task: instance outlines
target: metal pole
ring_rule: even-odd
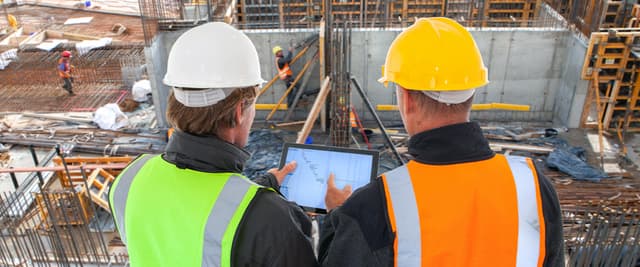
[[[39,161],[33,145],[29,145],[29,149],[33,160],[36,168],[39,164]],[[40,183],[40,187],[44,186],[44,181],[41,172],[36,172],[36,173]]]
[[[10,173],[11,179],[15,189],[17,190],[19,186],[15,173],[12,172]]]
[[[392,142],[390,138],[386,132],[385,128],[372,105],[357,81],[354,77],[351,77],[351,81],[359,94],[365,103],[367,107],[373,116],[385,139],[388,143],[394,154],[398,159],[401,164],[402,165],[406,164],[403,159]]]
[[[56,143],[55,148],[56,153],[60,158],[62,163],[65,170],[65,172],[69,180],[70,185],[71,183],[71,176],[67,165],[66,160],[64,156],[61,151],[60,145]]]

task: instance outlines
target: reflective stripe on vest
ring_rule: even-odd
[[[511,156],[506,157],[515,181],[518,201],[518,247],[516,261],[516,266],[536,266],[539,258],[540,242],[540,224],[538,216],[537,195],[536,191],[537,184],[534,178],[532,171],[529,167],[526,158]]]
[[[386,176],[386,186],[393,206],[395,226],[396,238],[395,250],[396,254],[396,266],[421,266],[421,241],[420,224],[416,200],[408,170],[404,165],[387,173]]]
[[[118,176],[117,183],[114,182],[112,190],[114,192],[110,192],[112,215],[116,223],[117,228],[121,234],[121,238],[124,244],[127,244],[126,236],[125,215],[126,200],[128,192],[134,177],[146,162],[154,156],[152,155],[143,154],[136,160],[123,170],[122,175]]]
[[[231,266],[231,249],[240,220],[246,210],[248,202],[252,200],[257,190],[260,186],[239,175],[232,174],[227,177],[213,205],[206,216],[206,222],[204,226],[202,250],[198,254],[202,255],[201,266],[205,267],[222,266]],[[142,169],[144,165],[157,156],[144,155],[135,161],[122,172],[118,177],[110,196],[111,204],[115,221],[123,241],[127,245],[127,238],[125,214],[126,204],[133,180]],[[136,255],[130,255],[133,259]],[[195,228],[199,225],[193,225]],[[156,233],[160,235],[163,233]]]
[[[243,200],[245,195],[249,190],[253,184],[241,177],[231,174],[210,213],[206,224],[204,241],[202,267],[229,266],[231,262],[226,262],[222,265],[223,239],[224,235],[229,226],[229,223]],[[232,249],[230,246],[226,249]]]
[[[428,238],[429,233],[422,233],[420,216],[427,216],[419,213],[419,207],[408,164],[393,170],[383,175],[383,181],[387,199],[389,216],[392,229],[396,234],[396,239],[394,244],[395,260],[395,266],[424,266],[425,262],[422,259],[422,238]],[[515,188],[514,189],[517,201],[517,248],[514,257],[516,267],[527,266],[540,266],[544,259],[544,221],[535,169],[530,161],[522,157],[505,157],[512,174]],[[425,174],[431,179],[447,179],[437,175]],[[484,266],[485,262],[476,262],[472,265]],[[451,207],[451,212],[456,212],[456,207]],[[500,158],[488,160],[500,161]],[[464,163],[457,166],[463,168]],[[500,154],[495,157],[504,157]],[[442,205],[442,202],[435,205]],[[430,203],[420,203],[426,205]]]
[[[293,74],[290,68],[288,63],[285,63],[282,69],[279,66],[278,61],[279,57],[276,57],[276,67],[278,71],[278,74],[281,80],[283,80],[287,79],[288,76],[292,76]]]

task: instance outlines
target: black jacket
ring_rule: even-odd
[[[319,260],[323,266],[394,266],[394,253],[393,249],[394,237],[388,218],[384,188],[382,181],[379,177],[373,182],[358,190],[340,207],[332,211],[325,219],[321,229]],[[450,164],[470,162],[490,159],[495,155],[491,150],[479,127],[476,123],[464,123],[448,126],[420,133],[412,137],[409,143],[409,152],[417,162],[428,164]],[[536,169],[539,179],[541,196],[546,227],[545,239],[546,243],[546,256],[543,266],[563,266],[564,257],[561,213],[556,193],[552,185],[540,171]]]
[[[304,212],[294,203],[286,201],[279,193],[265,189],[260,189],[247,208],[246,212],[240,223],[234,239],[231,256],[232,266],[318,266],[311,244],[311,222]],[[221,172],[241,173],[245,162],[250,157],[249,153],[238,147],[213,136],[197,136],[182,132],[176,131],[172,136],[163,155],[164,159],[180,168],[186,168],[204,172],[216,173]],[[279,186],[275,178],[271,173],[253,180],[259,184],[279,191]]]

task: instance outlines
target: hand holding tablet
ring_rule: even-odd
[[[285,143],[281,159],[280,166],[284,166],[287,162],[296,161],[297,168],[286,176],[280,187],[281,192],[287,199],[297,202],[304,210],[320,213],[326,213],[325,198],[329,176],[332,172],[335,176],[334,182],[337,188],[341,189],[349,184],[354,190],[367,184],[377,176],[378,151],[361,150],[348,148]]]

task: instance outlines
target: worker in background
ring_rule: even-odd
[[[447,18],[421,19],[397,36],[388,50],[381,83],[395,83],[400,114],[410,138],[408,151],[414,159],[405,165],[386,173],[368,185],[355,192],[340,206],[340,198],[345,199],[351,192],[347,189],[338,189],[329,181],[326,204],[331,211],[325,219],[321,232],[319,260],[323,266],[552,266],[564,266],[561,212],[554,186],[538,170],[530,158],[500,155],[492,152],[477,123],[468,122],[475,88],[488,84],[487,71],[475,42],[469,32],[457,22]]]
[[[264,81],[261,77],[258,55],[254,45],[245,34],[224,23],[212,22],[190,29],[179,37],[170,51],[164,83],[172,87],[167,106],[167,119],[175,130],[162,155],[142,155],[130,164],[117,178],[111,188],[109,199],[116,226],[128,250],[131,266],[180,266],[184,267],[207,266],[316,266],[317,262],[310,242],[311,222],[304,212],[294,203],[286,201],[278,192],[280,183],[295,167],[295,162],[288,163],[282,170],[273,169],[253,182],[242,175],[243,167],[250,154],[244,150],[254,118],[257,92]]]
[[[293,53],[293,48],[289,48],[285,56],[283,49],[279,46],[275,46],[272,50],[275,56],[275,61],[276,67],[278,71],[279,78],[284,81],[287,89],[290,87],[294,80],[292,71],[290,65],[292,59]],[[298,88],[296,84],[291,92],[287,96],[287,103],[288,107],[291,107],[295,98]]]
[[[74,80],[72,74],[74,67],[70,62],[72,55],[70,51],[64,51],[61,53],[61,57],[58,62],[57,69],[59,77],[63,80],[63,89],[67,91],[69,95],[74,95],[73,88],[72,84]]]

